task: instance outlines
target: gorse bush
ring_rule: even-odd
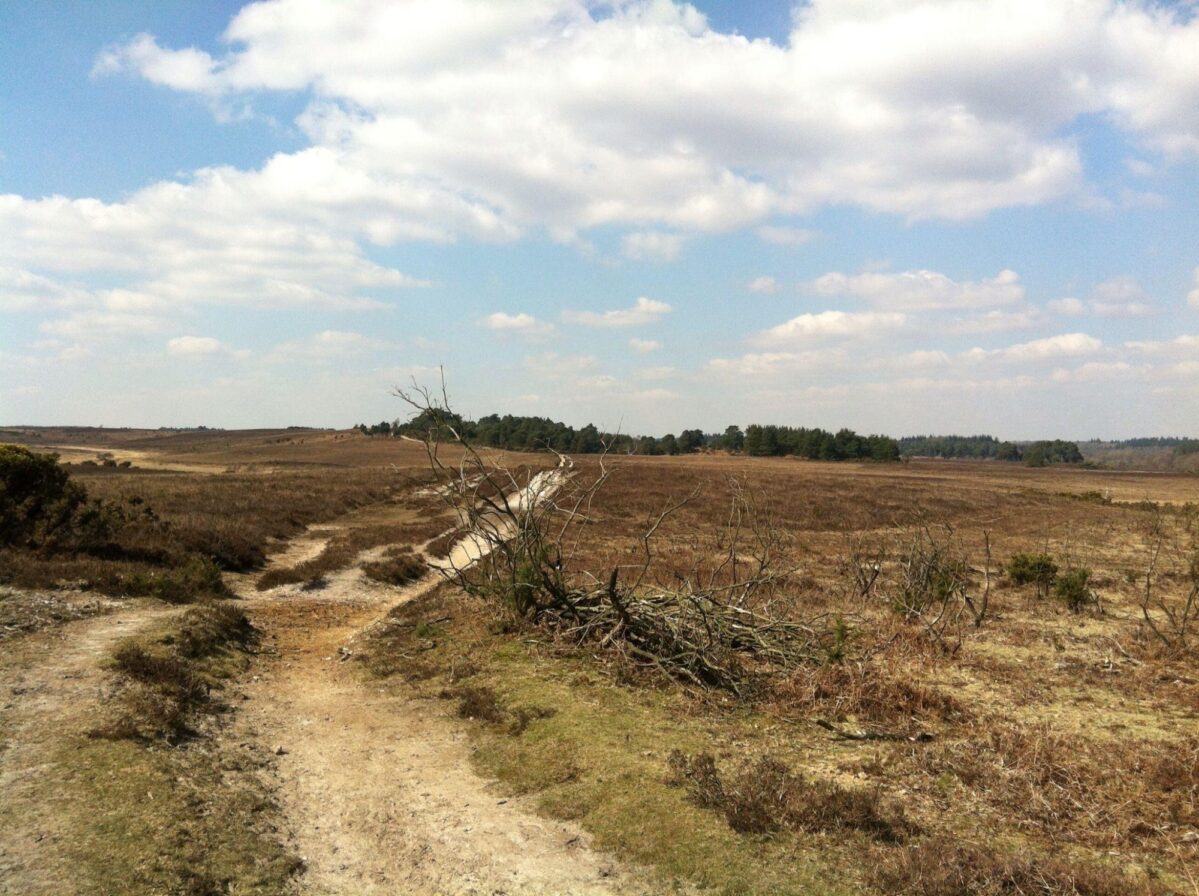
[[[1064,603],[1073,612],[1077,612],[1089,603],[1094,603],[1096,599],[1094,594],[1089,587],[1091,571],[1085,568],[1071,568],[1059,575],[1054,584],[1054,598]]]
[[[1044,591],[1055,581],[1059,568],[1048,553],[1017,553],[1010,558],[1007,568],[1008,577],[1017,585],[1036,584],[1040,590]]]
[[[86,490],[72,481],[55,454],[36,454],[21,446],[0,445],[0,545],[41,550],[91,546],[107,537],[112,527],[112,514],[104,506],[89,501]]]

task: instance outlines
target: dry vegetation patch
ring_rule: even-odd
[[[533,551],[497,594],[473,586],[476,599],[444,591],[400,611],[377,631],[366,663],[377,675],[404,677],[410,686],[455,696],[480,743],[479,762],[516,791],[537,793],[544,810],[578,819],[600,839],[664,870],[738,893],[875,891],[926,894],[1084,894],[1185,892],[1199,845],[1187,833],[1195,823],[1193,657],[1167,650],[1143,619],[1144,573],[1157,531],[1181,548],[1153,576],[1163,601],[1186,601],[1190,584],[1184,549],[1192,535],[1182,482],[1157,483],[1170,505],[1077,500],[1060,471],[1002,473],[945,463],[891,471],[766,461],[625,459],[581,511],[564,496],[555,500],[576,513],[550,547],[548,583]],[[758,507],[779,574],[768,597],[770,613],[820,632],[813,650],[730,699],[617,648],[611,627],[582,638],[566,606],[552,626],[511,598],[543,588],[602,602],[614,617],[667,589],[684,594],[737,580],[725,563],[731,542],[748,543],[757,525],[735,511],[737,494],[765,495]],[[553,707],[555,715],[512,727],[513,706]],[[672,634],[690,631],[679,619],[665,615]],[[1154,602],[1152,621],[1169,624],[1169,616]],[[669,781],[661,776],[671,750],[677,750]],[[676,512],[659,521],[662,509],[683,499]],[[851,849],[853,837],[876,845]],[[637,585],[613,592],[612,581]]]

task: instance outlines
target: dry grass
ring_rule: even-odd
[[[427,564],[406,546],[399,548],[392,548],[378,561],[368,563],[363,566],[364,573],[371,579],[394,586],[403,586],[422,578],[429,570]]]
[[[732,776],[720,774],[712,755],[706,753],[690,756],[676,750],[668,758],[671,784],[684,787],[695,802],[724,816],[731,828],[740,833],[768,833],[785,829],[815,833],[859,831],[880,842],[898,843],[914,832],[899,805],[884,805],[879,789],[844,787],[832,780],[811,778],[794,772],[777,760],[765,756],[744,765]]]
[[[112,668],[118,675],[118,712],[115,718],[95,728],[94,736],[113,739],[161,740],[174,745],[195,734],[195,726],[200,716],[221,706],[213,697],[213,691],[232,670],[244,667],[246,652],[257,636],[244,612],[229,602],[192,607],[162,629],[121,642],[112,652]]]
[[[726,477],[732,473],[763,497],[762,511],[779,531],[787,598],[801,619],[822,612],[845,623],[845,638],[828,659],[778,677],[752,701],[729,699],[628,673],[597,645],[574,647],[443,590],[430,601],[402,608],[376,634],[367,667],[432,695],[466,676],[476,696],[467,714],[496,720],[473,728],[481,765],[516,792],[535,793],[546,811],[579,819],[603,843],[660,868],[730,893],[908,892],[934,894],[1083,894],[1188,892],[1187,866],[1199,862],[1199,844],[1186,835],[1196,824],[1194,720],[1199,700],[1193,661],[1163,653],[1139,621],[1139,596],[1153,520],[1163,518],[1172,538],[1186,540],[1184,506],[1199,496],[1194,478],[1001,468],[977,464],[934,463],[862,468],[783,461],[637,458],[626,460],[576,529],[575,567],[603,581],[613,566],[635,570],[645,558],[639,535],[665,504],[697,490],[654,543],[654,582],[668,585],[716,565],[730,537]],[[990,574],[989,608],[978,627],[964,611],[935,639],[925,630],[929,613],[898,614],[892,609],[915,533],[930,525],[945,528],[963,592],[978,598]],[[1087,568],[1099,602],[1070,607],[1034,582],[1019,585],[1002,571],[1013,554],[1048,554],[1061,569]],[[894,820],[906,841],[852,849],[836,832],[860,830],[871,841],[872,816]],[[692,802],[662,780],[662,764],[672,748],[688,756]],[[553,706],[558,713],[511,737],[506,719],[516,705]],[[876,585],[863,597],[848,558],[880,558]],[[1185,588],[1187,571],[1180,566],[1158,577],[1164,588]],[[813,723],[827,719],[858,741],[832,736]],[[1124,500],[1089,500],[1095,490]]]
[[[992,847],[973,846],[950,840],[927,840],[909,849],[876,853],[877,863],[871,874],[872,882],[884,893],[901,893],[913,896],[1004,896],[1008,894],[1036,894],[1040,896],[1163,896],[1168,890],[1145,879],[1134,879],[1110,863],[1073,860],[1066,856],[1032,857],[1001,852]]]

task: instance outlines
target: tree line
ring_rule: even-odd
[[[430,435],[445,439],[450,426],[469,441],[480,446],[515,451],[553,451],[570,454],[611,453],[645,455],[683,455],[708,450],[718,450],[755,456],[791,456],[827,461],[863,460],[889,462],[908,457],[975,458],[1020,462],[1033,466],[1084,462],[1076,442],[1049,440],[1020,443],[1001,441],[991,435],[922,435],[898,439],[879,434],[861,435],[846,427],[834,433],[820,428],[751,424],[744,429],[732,424],[720,433],[706,433],[699,427],[657,437],[601,432],[593,423],[577,428],[545,417],[491,414],[472,421],[445,411],[425,411],[410,420],[382,421],[374,425],[358,424],[355,428],[367,436],[424,438]]]
[[[899,450],[895,440],[881,435],[862,436],[847,428],[834,433],[825,430],[754,424],[743,430],[738,425],[729,425],[722,433],[706,433],[699,427],[657,437],[602,432],[591,423],[577,429],[549,418],[491,414],[472,421],[444,411],[425,411],[408,421],[382,421],[374,425],[358,424],[355,428],[365,435],[420,438],[431,435],[444,438],[449,432],[444,429],[451,426],[466,439],[480,446],[519,451],[550,450],[573,454],[610,453],[648,455],[672,455],[691,454],[706,450],[720,450],[757,456],[795,456],[824,460],[899,460]]]
[[[1025,443],[1002,441],[990,435],[957,436],[953,435],[942,436],[922,435],[901,438],[898,443],[902,457],[924,457],[992,459],[1006,461],[1021,461],[1030,466],[1042,466],[1061,463],[1082,463],[1084,458],[1076,442],[1060,440],[1044,440]]]

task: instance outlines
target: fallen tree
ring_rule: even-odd
[[[603,452],[593,472],[584,477],[563,454],[553,470],[512,471],[496,456],[484,457],[461,432],[444,389],[437,395],[414,384],[413,389],[395,391],[428,425],[421,435],[440,494],[469,534],[440,568],[467,592],[486,600],[524,623],[538,626],[578,645],[591,645],[700,688],[717,688],[739,693],[761,676],[828,659],[844,637],[844,623],[835,625],[827,614],[799,621],[786,612],[781,588],[789,571],[776,569],[780,534],[764,520],[754,496],[735,483],[731,484],[731,508],[720,560],[705,570],[697,568],[671,589],[651,581],[655,540],[666,520],[695,496],[686,496],[662,510],[640,536],[640,564],[631,568],[616,566],[604,572],[575,569],[574,554],[593,503],[614,470]]]

